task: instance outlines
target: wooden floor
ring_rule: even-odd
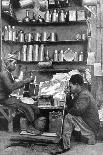
[[[49,154],[45,149],[44,151],[42,145],[38,147],[37,145],[36,147],[38,148],[38,152],[37,149],[35,149],[35,145],[26,145],[25,143],[25,146],[21,145],[22,146],[18,145],[11,145],[11,140],[10,142],[11,137],[13,137],[14,135],[14,137],[19,135],[19,133],[17,132],[10,133],[5,131],[0,131],[0,155],[49,155]],[[91,155],[103,155],[103,142],[99,141],[94,145],[90,145],[76,142],[72,142],[71,145],[71,149],[70,151],[65,153],[65,155],[88,155],[86,154]],[[49,149],[53,150],[54,149],[52,145],[51,145]]]

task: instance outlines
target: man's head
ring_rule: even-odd
[[[84,82],[83,77],[79,74],[74,74],[76,75],[72,75],[69,81],[70,92],[73,93],[77,93],[81,91],[81,87],[83,86]]]

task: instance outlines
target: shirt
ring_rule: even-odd
[[[70,102],[71,106],[70,104],[69,107],[68,112],[72,115],[76,116],[80,116],[83,120],[91,129],[94,133],[97,133],[100,125],[99,116],[97,106],[97,104],[91,93],[87,90],[86,89],[82,89],[81,92],[80,92],[74,96],[74,98],[70,100]],[[69,102],[68,97],[67,98],[67,102],[68,102]],[[66,104],[68,105],[70,103],[68,103]]]

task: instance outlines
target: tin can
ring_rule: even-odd
[[[27,61],[27,45],[23,45],[22,50],[22,56],[21,60],[23,61]]]
[[[27,52],[27,61],[32,61],[33,59],[33,45],[28,45]]]
[[[41,45],[39,51],[39,61],[44,61],[44,45]]]
[[[64,53],[62,49],[59,54],[59,61],[62,62],[63,62],[64,57]]]
[[[56,49],[54,52],[54,61],[57,62],[58,60],[58,51]]]
[[[38,45],[34,45],[33,48],[33,61],[38,61],[39,59],[39,46]]]

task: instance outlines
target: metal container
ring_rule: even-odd
[[[53,42],[57,41],[57,33],[53,32],[51,32],[49,38],[49,40]]]
[[[2,5],[1,3],[2,7],[2,11],[9,11],[10,0],[2,0]]]
[[[20,7],[23,8],[29,7],[33,7],[33,3],[34,5],[33,0],[20,0],[19,3],[20,3]]]
[[[64,53],[62,49],[59,54],[59,61],[62,62],[63,62],[64,57]]]
[[[25,42],[25,35],[23,31],[21,29],[18,34],[18,41],[21,42]]]
[[[41,45],[39,49],[39,61],[44,61],[44,45]]]
[[[27,52],[27,61],[32,61],[33,59],[33,45],[28,45]]]
[[[13,27],[12,25],[12,41],[16,42],[17,38],[17,32],[14,25]]]
[[[27,61],[27,45],[23,45],[21,53],[22,54],[21,59],[23,61]]]
[[[13,36],[12,29],[12,28],[9,24],[8,26],[8,40],[11,41],[12,41]]]
[[[58,20],[60,23],[65,22],[65,14],[63,10],[62,9],[59,13],[58,18]]]
[[[58,51],[56,49],[54,52],[54,61],[57,62],[58,60]]]
[[[51,21],[51,14],[49,10],[47,10],[44,16],[44,19],[46,23],[52,22]]]
[[[34,45],[33,48],[33,61],[38,61],[39,59],[39,46],[38,45]]]
[[[41,37],[41,34],[38,32],[37,31],[34,35],[34,41],[40,41]]]
[[[55,8],[51,16],[51,21],[54,22],[58,22],[58,14],[56,9]]]
[[[33,34],[31,33],[27,33],[26,35],[25,33],[25,38],[26,42],[32,42],[33,40]]]
[[[41,36],[41,41],[47,41],[48,39],[48,32],[43,32]]]
[[[4,36],[4,40],[7,41],[8,41],[9,31],[8,32],[8,27],[6,26],[4,26],[4,32],[3,30]]]

